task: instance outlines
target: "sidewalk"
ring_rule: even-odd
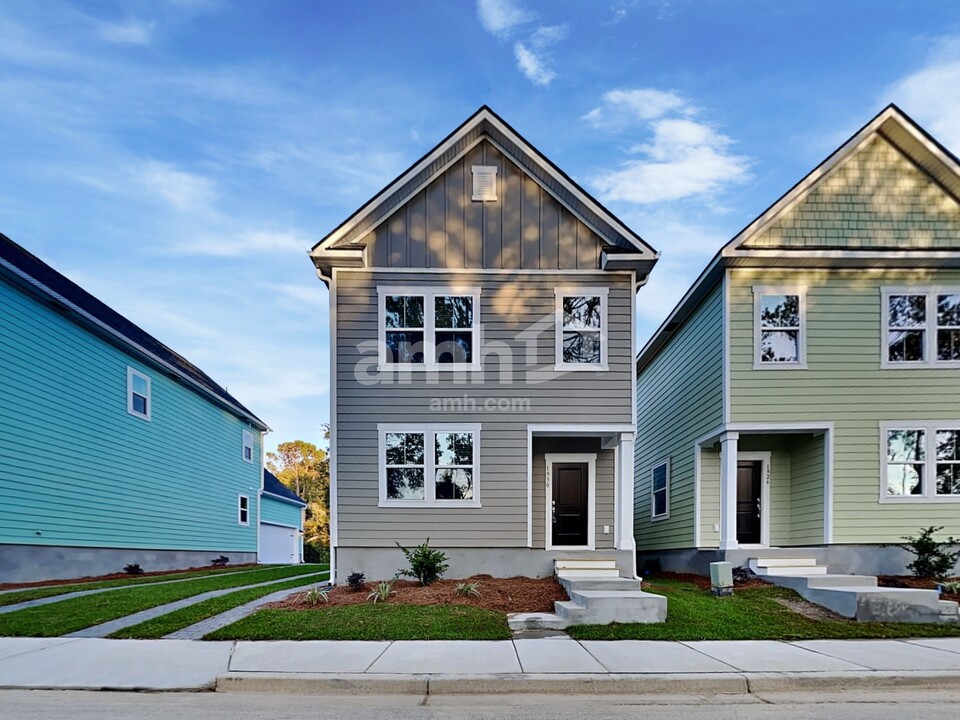
[[[112,689],[121,690],[198,690],[359,694],[574,693],[675,694],[778,692],[812,689],[824,691],[881,688],[960,688],[960,638],[901,640],[806,641],[800,642],[752,641],[668,642],[646,641],[579,642],[562,636],[508,641],[288,642],[199,642],[183,640],[115,640],[55,638],[0,638],[0,688]]]

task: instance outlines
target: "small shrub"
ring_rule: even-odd
[[[365,585],[365,577],[364,573],[358,572],[352,572],[347,578],[347,583],[353,592],[358,592],[364,589]]]
[[[960,582],[956,581],[951,582],[945,582],[940,584],[940,591],[945,593],[954,594],[960,594]]]
[[[132,576],[136,576],[143,575],[144,571],[139,564],[134,563],[124,566],[123,571],[125,573]]]
[[[732,569],[732,578],[735,584],[747,582],[755,577],[754,573],[747,567],[743,566],[739,566]]]
[[[367,600],[374,603],[383,602],[387,602],[392,595],[397,594],[393,589],[393,581],[382,581],[376,585],[374,590],[367,595]]]
[[[330,587],[323,587],[315,586],[306,592],[305,598],[308,604],[315,606],[319,605],[321,602],[326,603],[330,603],[329,595],[330,591]]]
[[[481,598],[481,593],[479,590],[479,582],[465,582],[457,585],[456,588],[456,595],[466,597],[471,596]]]
[[[447,556],[441,551],[429,548],[429,537],[423,544],[412,549],[407,549],[396,543],[398,547],[403,553],[410,565],[408,569],[398,570],[398,576],[415,577],[424,587],[441,578],[449,566],[446,562]]]
[[[928,579],[941,579],[951,574],[960,555],[960,550],[952,551],[948,548],[957,545],[959,541],[951,536],[941,543],[932,537],[939,531],[944,529],[943,526],[931,526],[920,530],[916,537],[903,536],[904,543],[897,546],[915,555],[915,560],[906,566],[916,577]]]
[[[221,555],[211,561],[211,565],[215,567],[224,567],[229,564],[230,560],[228,556]]]

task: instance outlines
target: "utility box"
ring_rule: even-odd
[[[710,564],[711,591],[714,595],[721,596],[733,595],[733,587],[732,564],[729,562],[715,562]]]

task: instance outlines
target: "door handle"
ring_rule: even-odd
[[[557,520],[556,515],[556,500],[552,501],[552,522],[555,526]]]
[[[757,516],[758,518],[762,517],[762,509],[761,500],[759,497],[756,501],[756,506]]]

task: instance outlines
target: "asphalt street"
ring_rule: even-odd
[[[926,720],[956,720],[960,692],[930,691],[724,695],[704,697],[676,696],[361,696],[276,695],[247,693],[122,693],[0,690],[0,717],[4,720],[124,720],[183,720],[356,720],[359,716],[366,720],[585,720],[637,718],[640,714],[661,720],[900,720],[922,716]]]

